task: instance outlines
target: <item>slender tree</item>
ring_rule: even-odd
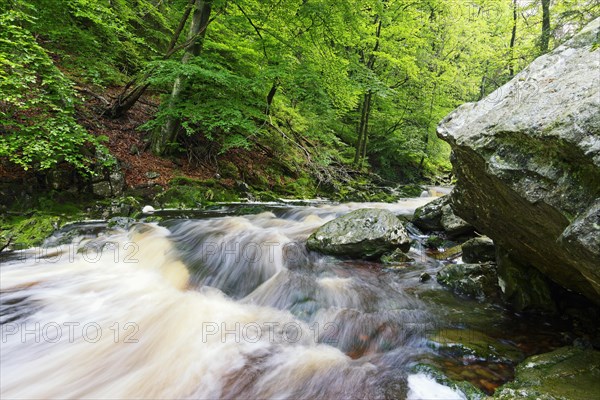
[[[188,37],[189,43],[185,49],[181,62],[183,64],[189,63],[192,58],[197,56],[202,52],[203,41],[206,34],[206,29],[210,20],[210,16],[212,8],[212,0],[196,0],[194,4],[194,8]],[[153,152],[158,155],[165,154],[169,144],[173,143],[177,136],[181,122],[179,118],[170,114],[163,126],[152,135],[151,146]],[[184,76],[180,75],[175,80],[168,103],[168,109],[173,109],[175,105],[180,99],[186,85],[186,81]]]
[[[518,17],[517,8],[517,0],[513,0],[513,21],[509,49],[510,47],[509,64],[509,73],[510,77],[514,76],[515,47],[517,31],[517,21]]]
[[[550,12],[550,0],[542,0],[542,30],[540,38],[540,52],[543,54],[548,52],[549,48],[549,44],[551,31]]]
[[[357,128],[357,141],[355,150],[354,165],[361,168],[367,153],[367,147],[369,123],[369,119],[371,111],[371,107],[373,98],[373,91],[369,88],[364,95],[360,107],[360,119]],[[376,59],[377,59],[376,54],[380,46],[380,41],[382,26],[382,19],[379,15],[375,17],[376,30],[375,33],[375,44],[370,55],[367,58],[364,54],[361,58],[365,61],[366,68],[370,71],[374,70]]]
[[[126,114],[136,103],[150,86],[148,80],[154,71],[148,71],[139,79],[134,79],[129,82],[112,102],[106,108],[102,113],[112,119],[119,118]],[[178,40],[184,28],[194,4],[196,0],[190,0],[179,21],[179,23],[173,35],[163,58],[166,59],[170,58],[178,49],[176,46]]]

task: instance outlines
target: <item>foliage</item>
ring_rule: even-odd
[[[0,16],[0,62],[0,122],[0,157],[5,157],[26,170],[32,168],[43,170],[49,169],[62,162],[68,163],[83,173],[90,173],[89,157],[92,147],[96,147],[101,153],[107,151],[100,145],[103,138],[90,135],[75,120],[75,105],[78,101],[73,89],[72,84],[54,64],[50,56],[35,40],[32,34],[23,27],[24,23],[32,23],[34,19],[24,12],[9,10]]]
[[[281,174],[309,179],[305,195],[314,193],[314,187],[351,168],[361,135],[365,133],[365,163],[359,164],[389,180],[415,182],[449,173],[449,149],[435,134],[436,123],[451,110],[466,101],[477,101],[494,91],[539,55],[542,15],[540,1],[477,0],[471,1],[445,0],[212,0],[210,22],[202,34],[188,42],[189,20],[180,35],[174,35],[190,4],[201,5],[203,1],[103,0],[0,0],[3,11],[0,31],[1,119],[0,154],[25,168],[48,169],[64,161],[85,172],[94,146],[102,151],[101,140],[88,134],[75,120],[77,98],[73,85],[91,85],[96,88],[119,84],[134,76],[162,96],[161,108],[142,128],[157,133],[171,121],[178,122],[171,149],[217,165],[221,155],[239,148],[257,152],[285,166]],[[587,0],[554,0],[551,4],[551,47],[557,46],[600,12],[600,3]],[[201,43],[201,50],[193,54],[185,50]],[[172,40],[175,50],[168,52]],[[511,46],[513,27],[516,34]],[[294,172],[304,170],[308,176]]]

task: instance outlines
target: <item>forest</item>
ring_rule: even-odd
[[[190,399],[577,400],[600,399],[600,4],[596,0],[0,0],[0,399]]]
[[[116,0],[2,0],[0,55],[0,121],[0,156],[4,165],[43,174],[56,168],[70,168],[85,177],[98,172],[96,166],[120,162],[114,149],[128,132],[108,138],[101,126],[124,120],[136,103],[148,104],[146,114],[134,128],[142,139],[141,150],[163,157],[184,157],[192,168],[231,169],[230,154],[260,155],[264,164],[274,164],[258,172],[264,179],[277,180],[288,175],[307,187],[343,182],[361,171],[374,173],[386,181],[401,183],[449,182],[449,147],[434,136],[438,120],[463,102],[480,100],[509,80],[527,64],[565,41],[600,12],[597,2],[586,0],[386,0],[208,1]]]

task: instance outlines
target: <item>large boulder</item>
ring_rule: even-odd
[[[307,242],[307,248],[327,254],[363,258],[376,258],[387,252],[399,249],[405,252],[410,249],[410,240],[406,231],[400,220],[392,212],[382,209],[359,209],[326,223],[310,236]]]
[[[552,52],[537,59],[508,83],[477,103],[465,104],[446,117],[438,126],[438,135],[452,145],[453,155],[452,160],[458,181],[452,196],[452,205],[455,212],[523,264],[533,266],[562,286],[577,291],[600,305],[600,77],[598,61],[600,54],[597,44],[600,19],[596,19],[572,39]]]

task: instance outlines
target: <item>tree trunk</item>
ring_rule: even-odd
[[[194,7],[192,19],[188,39],[193,39],[186,48],[181,62],[186,65],[193,57],[197,56],[201,53],[203,42],[206,32],[206,27],[209,21],[211,10],[211,0],[196,0]],[[174,142],[181,126],[181,122],[179,118],[171,115],[160,129],[154,132],[151,142],[151,148],[153,152],[158,155],[162,155],[166,153],[170,144]],[[167,108],[172,110],[179,100],[187,82],[183,76],[179,76],[175,80]]]
[[[279,85],[279,81],[277,78],[273,83],[271,88],[267,96],[266,101],[267,103],[265,115],[269,115],[272,102],[277,91]]]
[[[367,150],[368,136],[368,132],[369,120],[372,102],[372,93],[370,90],[367,94],[366,104],[365,105],[366,109],[365,118],[363,137],[362,144],[361,158],[359,167],[362,167],[366,158]]]
[[[550,18],[550,0],[542,0],[542,31],[540,41],[540,52],[543,54],[547,53],[549,49],[549,45],[551,29]]]
[[[429,115],[427,120],[427,124],[425,128],[424,143],[423,154],[420,160],[418,171],[420,176],[423,177],[423,173],[424,161],[427,155],[429,144],[429,140],[430,132],[429,134],[430,125],[431,119],[432,121],[434,102],[435,104],[435,98],[437,87],[437,81],[433,86],[429,111]]]
[[[513,77],[515,72],[514,67],[514,62],[515,58],[514,49],[516,40],[517,28],[517,16],[518,18],[517,9],[517,0],[513,0],[513,24],[511,37],[510,44],[509,74],[511,78]]]
[[[151,72],[147,72],[140,80],[140,83],[134,86],[135,80],[130,81],[124,88],[123,90],[117,97],[103,112],[103,114],[110,118],[115,119],[119,118],[127,113],[140,98],[150,85],[146,81],[151,76]],[[166,59],[172,55],[180,35],[183,30],[191,12],[195,0],[190,0],[173,35],[164,57]],[[128,92],[128,91],[133,85],[133,89]]]
[[[366,154],[368,138],[368,128],[369,118],[372,100],[372,91],[368,89],[364,96],[361,111],[361,118],[358,126],[357,135],[357,142],[355,151],[355,155],[353,163],[356,167],[362,167],[364,159],[366,158]],[[366,62],[366,66],[369,70],[373,71],[377,59],[375,54],[379,48],[382,25],[382,19],[377,15],[375,19],[376,29],[375,37],[376,41],[373,50],[371,54]]]
[[[357,140],[355,148],[355,154],[353,162],[354,166],[358,167],[362,152],[362,145],[364,138],[364,129],[366,117],[367,105],[367,94],[363,95],[363,100],[359,108],[360,114],[360,118],[359,122],[357,126]]]

